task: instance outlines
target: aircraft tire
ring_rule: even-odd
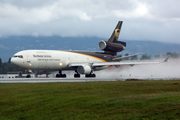
[[[96,77],[96,75],[94,74],[92,74],[92,77]]]
[[[66,78],[66,74],[56,74],[56,78]]]
[[[80,74],[74,74],[74,78],[80,78]]]
[[[31,78],[31,75],[27,75],[26,78]]]
[[[86,74],[85,77],[89,77],[89,74]]]
[[[60,75],[58,74],[56,74],[56,78],[60,77]]]
[[[65,78],[66,78],[66,74],[62,74],[62,77]]]
[[[85,77],[96,77],[96,75],[94,74],[86,74]]]

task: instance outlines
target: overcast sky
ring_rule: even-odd
[[[119,40],[150,40],[163,42],[178,43],[180,44],[180,0],[0,0],[0,37],[28,35],[37,36],[50,36],[54,35],[75,37],[73,36],[95,36],[107,39],[109,38],[112,32],[118,21],[123,21],[123,24]]]

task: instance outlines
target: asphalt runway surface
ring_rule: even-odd
[[[41,83],[56,82],[84,82],[99,81],[117,81],[115,80],[106,79],[92,78],[77,78],[71,79],[73,78],[69,79],[71,78],[2,78],[4,79],[0,79],[0,83]]]
[[[176,80],[180,79],[180,78],[176,78],[162,77],[152,77],[154,78],[148,77],[124,77],[120,79],[112,79],[106,78],[108,79],[102,78],[0,78],[0,83],[43,83],[58,82],[87,82],[102,81],[118,81],[133,80]]]

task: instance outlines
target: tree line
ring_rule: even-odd
[[[10,63],[10,58],[8,62],[2,62],[2,60],[0,57],[0,74],[7,74],[7,72],[15,72],[20,71],[24,72],[24,70],[19,68],[15,66]]]
[[[144,54],[139,58],[137,56],[133,56],[128,58],[124,58],[123,60],[132,60],[130,61],[135,60],[151,60],[152,59],[150,55]],[[180,54],[168,52],[164,55],[162,56],[170,56],[170,58],[176,59],[180,58]],[[154,58],[156,59],[161,57],[159,54],[157,55],[155,55]],[[130,54],[126,53],[125,56],[128,56]]]
[[[2,60],[0,57],[0,74],[7,74],[7,72],[12,72],[23,71],[21,72],[25,73],[25,70],[17,67],[13,65],[10,63],[10,59],[9,58],[8,62],[2,62]],[[123,60],[132,60],[130,61],[135,60],[150,60],[151,58],[152,57],[146,54],[144,54],[140,57],[142,58],[138,58],[137,56],[133,56],[128,58],[124,58]],[[180,58],[180,54],[168,52],[167,51],[166,55],[163,56],[170,56],[170,58],[174,58],[175,59]],[[159,58],[162,56],[158,55],[155,55],[154,58]],[[126,53],[125,56],[127,56],[130,54]]]

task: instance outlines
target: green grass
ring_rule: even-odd
[[[117,119],[150,120],[159,119],[163,120],[174,119],[180,119],[180,81],[176,80],[171,80],[167,81],[126,81],[104,82],[96,82],[62,83],[32,83],[24,84],[26,83],[6,84],[0,84],[0,120],[6,120],[10,119],[15,120],[24,119],[28,120],[37,119],[39,120],[44,119],[55,119],[53,120],[66,119],[71,120],[78,119],[76,120],[83,119],[81,120],[90,119]]]

